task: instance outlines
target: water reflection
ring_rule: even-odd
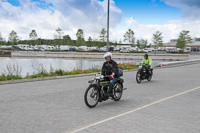
[[[22,68],[21,74],[23,77],[27,75],[27,74],[31,75],[38,72],[38,71],[42,66],[47,72],[51,72],[50,71],[51,66],[54,70],[59,69],[61,69],[65,71],[72,71],[75,69],[80,69],[85,70],[93,67],[97,67],[101,68],[103,64],[104,60],[97,60],[79,59],[74,59],[56,58],[29,58],[7,57],[0,57],[0,74],[4,73],[7,70],[6,67],[8,64],[13,65],[17,65],[21,68]],[[117,63],[134,63],[137,61],[131,60],[116,60]],[[153,66],[157,65],[160,62],[156,61],[153,61]]]

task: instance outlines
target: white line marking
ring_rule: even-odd
[[[84,130],[93,126],[99,125],[100,124],[111,120],[114,119],[121,117],[125,115],[133,113],[139,110],[141,110],[150,106],[154,105],[158,103],[160,103],[167,100],[171,99],[175,97],[177,97],[184,94],[194,91],[198,89],[200,89],[200,86],[186,91],[185,91],[172,96],[170,96],[160,100],[154,102],[143,106],[135,109],[133,110],[131,110],[121,114],[108,118],[94,123],[87,126],[82,127],[78,129],[74,130],[70,132],[67,132],[70,133],[76,133],[80,131]],[[68,133],[65,131],[66,132],[62,132],[64,133]]]

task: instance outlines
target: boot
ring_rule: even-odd
[[[109,89],[108,92],[110,97],[113,98],[113,86],[111,85],[109,85]]]

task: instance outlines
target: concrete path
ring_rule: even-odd
[[[200,99],[200,79],[199,72],[200,64],[195,64],[193,65],[183,66],[171,68],[155,69],[153,78],[151,82],[144,81],[140,84],[137,84],[135,79],[136,71],[129,72],[125,72],[124,75],[125,82],[124,86],[128,88],[124,93],[122,98],[120,101],[116,102],[110,100],[99,104],[95,108],[91,109],[87,108],[83,100],[84,92],[88,85],[87,81],[93,78],[93,76],[89,76],[63,79],[49,80],[14,84],[0,85],[0,133],[66,133],[70,132],[91,133],[163,133],[195,133],[200,132]]]
[[[102,59],[105,52],[85,52],[54,52],[36,51],[13,51],[11,54],[12,57],[37,57],[54,58],[75,58],[92,59]],[[149,54],[153,60],[159,60],[174,61],[183,60],[187,60],[189,59],[189,55],[187,54],[170,54],[166,53],[162,54],[154,54],[149,53]],[[131,60],[142,60],[145,53],[122,53],[114,52],[112,53],[114,59]]]

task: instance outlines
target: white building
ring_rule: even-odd
[[[191,51],[200,51],[200,38],[194,38],[192,41],[192,43],[186,45],[187,47],[191,47]],[[164,47],[176,47],[177,39],[171,39],[170,42],[166,43],[163,44]]]

